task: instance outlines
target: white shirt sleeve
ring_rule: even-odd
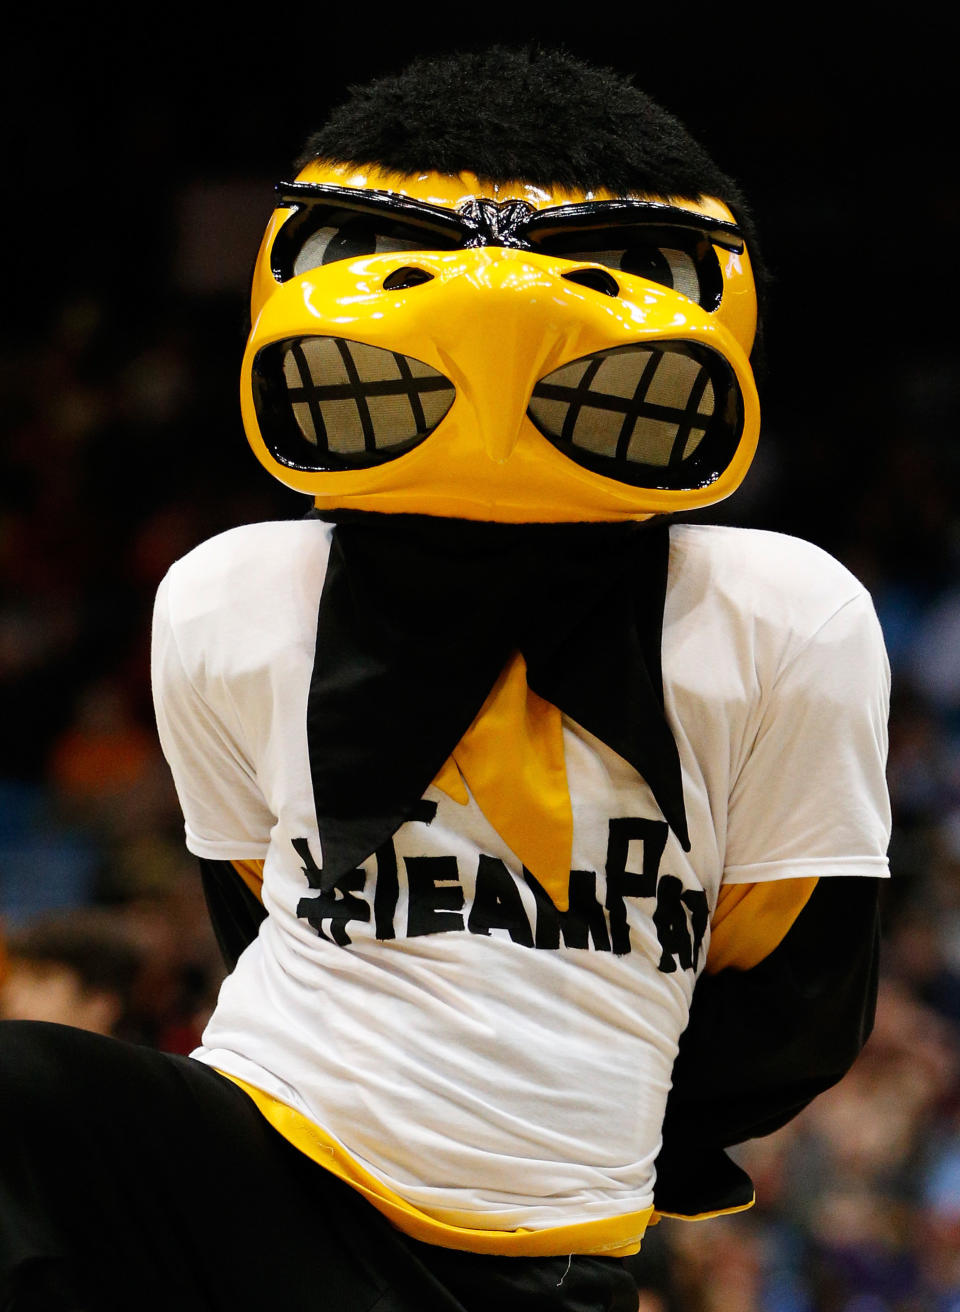
[[[832,614],[778,672],[766,694],[758,730],[731,789],[724,875],[725,883],[749,883],[793,877],[844,875],[884,877],[888,872],[886,853],[890,830],[890,812],[885,777],[890,676],[882,635],[868,594],[859,591]]]
[[[263,859],[266,855],[271,831],[275,820],[262,795],[251,760],[227,706],[217,706],[216,684],[206,676],[203,659],[188,663],[181,652],[171,596],[175,589],[175,578],[169,573],[158,591],[154,612],[152,658],[153,694],[160,741],[171,771],[185,820],[186,846],[196,856],[213,859]]]

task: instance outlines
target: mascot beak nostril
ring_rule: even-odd
[[[407,265],[395,270],[386,277],[383,282],[383,288],[390,291],[410,288],[432,280],[435,276],[426,270],[417,266]]]
[[[583,268],[562,275],[565,280],[570,281],[597,291],[609,296],[616,297],[620,295],[620,287],[616,280],[605,270],[597,268]]]

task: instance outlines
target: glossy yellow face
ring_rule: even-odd
[[[261,463],[286,485],[312,495],[321,509],[354,509],[512,522],[570,522],[633,519],[710,504],[735,491],[753,458],[759,425],[758,403],[748,359],[756,323],[756,300],[749,259],[726,207],[711,198],[695,201],[564,191],[517,183],[481,183],[474,175],[395,175],[380,170],[312,164],[282,196],[263,239],[252,288],[252,330],[243,362],[242,405],[247,436]]]

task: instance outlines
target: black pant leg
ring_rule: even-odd
[[[442,1249],[407,1240],[423,1263],[452,1294],[461,1299],[466,1307],[499,1312],[636,1312],[639,1297],[636,1284],[621,1260],[581,1255],[540,1258],[485,1256]]]
[[[0,1312],[312,1312],[633,1312],[636,1289],[619,1262],[583,1257],[540,1259],[485,1257],[421,1244],[400,1234],[357,1193],[315,1164],[277,1134],[241,1089],[201,1063],[57,1025],[3,1021],[0,1025]]]
[[[23,1282],[31,1271],[65,1273],[87,1312],[241,1312],[245,1308],[305,1312],[462,1312],[462,1308],[406,1250],[395,1230],[362,1198],[290,1146],[271,1128],[242,1090],[200,1063],[60,1026],[26,1022],[0,1023],[0,1283]]]

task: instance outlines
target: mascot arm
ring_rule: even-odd
[[[763,912],[765,899],[754,885],[733,910],[718,905],[718,927],[706,969],[697,984],[688,1026],[681,1038],[664,1124],[655,1201],[659,1213],[689,1217],[749,1206],[753,1195],[751,1180],[722,1150],[726,1147],[780,1128],[849,1069],[871,1032],[876,1004],[879,936],[879,878],[839,877],[783,882],[795,886],[772,894],[789,926],[770,951],[757,960],[765,939],[776,938],[771,914],[766,932],[757,934],[750,925],[751,905]],[[736,920],[743,920],[745,946],[736,949]],[[789,924],[790,899],[801,908]]]
[[[260,925],[267,914],[262,901],[263,862],[258,860],[215,860],[199,858],[204,893],[214,932],[224,960],[229,970],[233,969],[245,948],[256,938]]]

